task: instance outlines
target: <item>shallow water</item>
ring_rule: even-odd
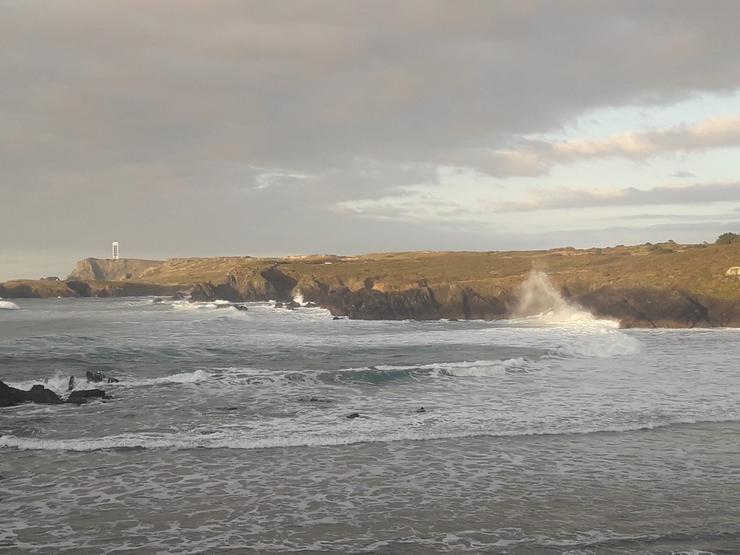
[[[40,552],[126,552],[315,551],[401,553],[456,552],[531,553],[734,553],[740,551],[740,371],[740,330],[624,330],[581,314],[565,321],[550,317],[501,322],[370,322],[334,320],[321,309],[284,310],[251,303],[248,311],[141,299],[54,299],[18,301],[19,310],[0,310],[0,379],[22,388],[41,382],[65,395],[70,374],[86,389],[85,370],[101,371],[122,381],[103,386],[115,399],[81,406],[23,406],[0,410],[0,550]]]

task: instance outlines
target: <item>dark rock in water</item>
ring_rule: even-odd
[[[303,397],[298,399],[298,401],[302,402],[321,403],[329,403],[334,402],[330,399],[326,399],[312,396],[313,397]]]
[[[301,306],[300,304],[293,300],[292,300],[285,303],[285,308],[292,310],[296,308],[300,308]]]
[[[104,390],[98,389],[92,389],[88,390],[73,391],[65,401],[69,403],[80,404],[87,402],[88,399],[110,399],[111,397],[107,395]]]
[[[415,411],[418,413],[425,413],[426,411],[426,409],[422,406]]]
[[[118,383],[120,380],[110,377],[106,376],[106,375],[99,371],[94,372],[88,371],[86,373],[86,378],[88,382],[97,383],[104,381],[108,383]]]
[[[72,391],[75,387],[76,385],[76,381],[74,376],[70,376],[68,383],[68,391]]]
[[[173,300],[183,300],[187,298],[187,294],[186,293],[182,291],[177,291],[172,297]]]
[[[285,305],[281,302],[277,302],[274,304],[274,308],[283,308],[284,306]]]
[[[247,311],[248,309],[248,307],[242,304],[236,304],[232,305],[236,310],[243,311]]]
[[[38,403],[53,404],[61,403],[62,402],[60,398],[57,394],[41,385],[37,384],[32,387],[25,395],[27,401]]]
[[[334,316],[333,319],[334,320],[341,320],[342,318],[338,316]]]
[[[213,302],[217,300],[226,300],[230,302],[238,302],[244,300],[238,291],[229,283],[215,284],[208,282],[198,283],[191,289],[190,298],[192,302]]]
[[[351,419],[357,418],[361,416],[360,415],[358,412],[354,412],[347,415],[346,418]]]
[[[25,391],[14,388],[0,381],[0,407],[13,406],[25,402]]]
[[[238,407],[226,407],[225,410],[228,411],[234,411],[238,410]]]
[[[26,402],[31,402],[45,404],[58,404],[63,402],[57,394],[39,384],[35,385],[28,391],[22,390],[9,386],[0,380],[0,407],[14,406]]]
[[[157,304],[163,303],[163,299],[158,297],[152,300],[152,303]]]

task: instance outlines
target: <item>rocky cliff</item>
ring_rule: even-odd
[[[494,319],[522,315],[523,286],[533,269],[548,274],[550,295],[555,295],[574,306],[580,306],[597,316],[617,319],[624,327],[740,326],[740,273],[732,270],[740,265],[740,244],[716,245],[680,245],[670,242],[660,244],[580,250],[567,248],[544,251],[503,252],[430,252],[374,254],[354,257],[320,256],[273,258],[232,257],[172,259],[165,261],[99,261],[91,258],[79,263],[72,277],[101,276],[120,280],[72,279],[65,282],[13,282],[0,285],[0,296],[92,296],[146,294],[162,295],[184,288],[190,289],[194,302],[221,299],[233,301],[299,300],[325,307],[334,314],[356,319]],[[525,304],[530,312],[550,309],[529,299]]]
[[[14,280],[0,284],[0,298],[44,298],[67,297],[123,297],[128,296],[171,295],[176,293],[181,288],[172,285],[138,282],[93,281],[73,280],[58,281],[36,280]]]
[[[140,280],[147,272],[159,267],[165,263],[162,261],[134,259],[107,259],[87,258],[78,262],[73,270],[68,277],[69,280],[92,281],[105,281]]]

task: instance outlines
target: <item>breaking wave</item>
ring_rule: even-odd
[[[124,434],[95,438],[47,439],[6,435],[0,436],[0,448],[12,448],[21,450],[72,451],[82,452],[115,449],[261,449],[299,447],[315,447],[348,445],[360,443],[385,443],[401,441],[425,441],[485,437],[563,436],[642,431],[692,424],[739,422],[737,417],[697,418],[686,417],[669,420],[660,420],[621,425],[586,426],[563,429],[552,427],[518,429],[493,432],[482,430],[438,433],[426,431],[405,430],[374,434],[370,432],[347,433],[346,427],[340,433],[294,434],[282,437],[250,437],[249,432],[219,431],[205,435],[198,431],[178,433],[146,433]]]
[[[0,300],[0,310],[19,310],[20,308],[18,305],[13,302],[4,300]]]
[[[532,271],[524,282],[520,285],[518,293],[519,301],[517,307],[512,314],[516,318],[530,318],[541,324],[548,324],[553,325],[579,323],[595,323],[612,327],[619,327],[618,321],[598,319],[592,314],[581,307],[568,302],[557,289],[545,272]]]
[[[80,390],[102,387],[130,387],[175,384],[183,384],[198,383],[210,379],[212,374],[204,370],[197,370],[192,372],[180,373],[160,377],[137,379],[130,379],[120,376],[110,376],[120,380],[116,383],[96,382],[90,382],[83,376],[74,376],[74,387],[69,390],[70,375],[58,371],[50,377],[19,382],[7,382],[10,386],[20,389],[28,390],[35,385],[41,385],[61,395],[69,391]]]

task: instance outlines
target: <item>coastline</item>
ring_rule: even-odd
[[[164,261],[123,259],[119,260],[87,259],[80,261],[67,279],[17,280],[0,284],[0,298],[177,296],[199,302],[211,302],[219,299],[233,302],[274,301],[297,307],[308,304],[325,308],[335,316],[368,320],[497,320],[519,316],[524,305],[528,315],[561,308],[558,303],[589,312],[595,317],[617,320],[622,328],[740,327],[740,278],[730,272],[740,260],[740,245],[681,245],[669,243],[598,249],[471,253],[461,252],[384,253],[359,256],[318,255],[277,258],[230,257],[171,259]]]

